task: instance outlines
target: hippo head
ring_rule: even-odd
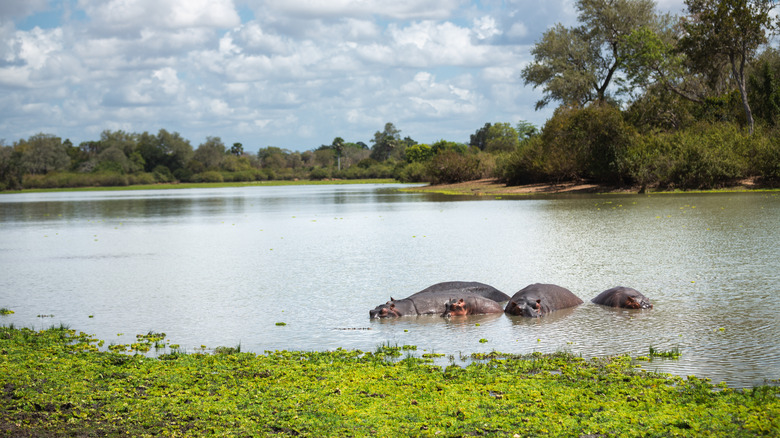
[[[445,311],[443,316],[447,317],[468,315],[469,311],[468,306],[464,299],[460,298],[461,299],[451,299],[446,303],[445,307]]]
[[[369,311],[371,319],[379,318],[398,317],[402,316],[395,307],[394,300],[390,299],[392,300],[384,304],[378,306],[374,309]]]
[[[518,299],[512,298],[507,305],[505,312],[513,315],[531,317],[541,317],[542,313],[541,304],[541,299],[534,300],[522,297]]]
[[[654,307],[647,298],[640,294],[635,296],[626,296],[626,298],[623,307],[633,309],[651,309]]]

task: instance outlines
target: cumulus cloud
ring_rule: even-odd
[[[445,19],[451,16],[464,2],[460,0],[397,0],[390,2],[379,0],[330,0],[326,1],[316,0],[268,0],[263,2],[269,9],[286,14],[303,17],[355,17],[378,16],[401,20],[418,19]]]
[[[7,0],[0,3],[0,21],[9,20],[15,18],[28,16],[36,12],[45,10],[48,5],[48,0]]]
[[[95,26],[105,30],[122,30],[131,29],[138,30],[146,28],[165,29],[177,29],[195,27],[220,28],[231,28],[241,23],[232,0],[80,0],[79,4]]]
[[[517,122],[512,118],[529,113],[533,118],[534,91],[523,89],[518,70],[529,59],[527,39],[535,38],[534,30],[552,21],[538,10],[559,14],[562,1],[553,6],[528,2],[474,2],[462,0],[403,0],[391,3],[375,0],[78,0],[70,17],[53,29],[16,30],[12,22],[0,23],[0,88],[5,92],[0,120],[0,139],[28,136],[44,130],[78,142],[92,139],[103,130],[154,131],[161,128],[179,132],[196,143],[207,136],[221,136],[226,143],[241,141],[247,149],[270,145],[307,150],[340,135],[349,141],[367,141],[389,121],[415,140],[427,143],[441,138],[466,142],[469,135],[487,122]],[[253,9],[255,18],[241,20],[235,4]],[[14,14],[32,14],[41,9],[29,8]]]

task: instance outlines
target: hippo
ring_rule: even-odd
[[[371,319],[378,318],[409,316],[432,314],[438,314],[444,316],[448,310],[448,306],[453,304],[452,315],[486,313],[494,313],[499,300],[504,301],[508,300],[509,296],[488,285],[475,282],[447,282],[436,284],[420,291],[404,299],[397,300],[391,297],[387,303],[378,306],[369,312]],[[462,299],[463,303],[458,302]]]
[[[505,302],[510,299],[509,295],[493,287],[483,283],[477,282],[452,281],[448,282],[437,283],[417,293],[456,290],[475,293],[496,302]]]
[[[445,310],[442,316],[449,317],[482,314],[488,314],[503,313],[503,306],[498,302],[488,298],[470,293],[466,294],[456,294],[457,298],[449,299],[445,304]]]
[[[516,293],[511,297],[505,308],[505,312],[512,315],[517,315],[529,317],[541,317],[552,311],[576,306],[584,302],[567,289],[553,284],[543,284],[535,283],[527,286]]]
[[[648,298],[635,289],[621,286],[619,286],[604,291],[590,301],[594,302],[592,303],[613,307],[633,309],[652,309],[653,306]]]

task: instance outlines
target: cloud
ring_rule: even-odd
[[[48,0],[7,0],[0,3],[0,22],[14,18],[25,17],[46,9],[48,5]]]
[[[428,0],[403,0],[391,3],[374,0],[307,1],[303,0],[77,0],[58,28],[17,31],[12,21],[0,24],[0,88],[4,94],[0,109],[0,138],[22,138],[43,130],[77,142],[94,139],[104,128],[154,132],[161,128],[179,132],[195,144],[207,136],[220,136],[228,144],[240,140],[248,150],[270,144],[305,151],[340,135],[349,141],[367,141],[389,121],[415,140],[428,143],[442,138],[461,142],[486,122],[516,122],[519,116],[540,125],[546,115],[532,112],[537,92],[522,85],[518,71],[530,59],[529,48],[539,29],[568,16],[560,14],[571,2]],[[235,5],[256,12],[242,22]],[[41,9],[29,8],[15,14],[33,14]]]
[[[240,20],[232,0],[79,0],[79,5],[87,15],[94,26],[108,32],[122,30],[136,30],[152,28],[159,29],[178,29],[195,27],[218,28],[231,28],[240,24]]]
[[[290,16],[305,18],[317,18],[368,17],[375,16],[400,20],[431,19],[448,19],[464,2],[460,0],[397,0],[390,2],[379,0],[330,0],[326,1],[316,0],[268,0],[260,3],[266,6],[270,10]]]

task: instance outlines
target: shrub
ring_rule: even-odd
[[[398,180],[405,183],[418,182],[424,182],[428,181],[428,176],[426,166],[424,163],[418,162],[412,162],[407,165],[399,172],[398,176]]]
[[[330,178],[330,173],[327,168],[317,167],[312,170],[309,176],[310,179],[315,180],[321,180],[325,179]]]
[[[545,125],[541,136],[532,138],[525,142],[504,161],[499,173],[508,184],[517,184],[546,181],[555,182],[566,180],[588,178],[603,182],[614,183],[621,182],[624,178],[618,165],[619,157],[636,137],[635,130],[625,122],[619,110],[612,105],[594,105],[584,108],[559,108],[554,115]]]
[[[157,165],[152,172],[154,176],[157,181],[162,183],[173,182],[175,179],[169,168],[163,165]]]
[[[214,171],[207,171],[193,175],[193,181],[198,182],[215,183],[224,182],[223,176],[220,172]]]
[[[690,189],[699,188],[713,188],[729,184],[752,173],[749,157],[757,155],[751,151],[767,142],[761,135],[751,136],[737,125],[732,123],[703,123],[688,129],[671,133],[652,133],[641,137],[625,150],[618,159],[620,169],[631,181],[644,186],[657,184],[661,187]]]
[[[479,158],[475,155],[463,155],[453,150],[445,150],[432,158],[427,167],[430,182],[434,184],[448,184],[479,179],[481,175]]]

